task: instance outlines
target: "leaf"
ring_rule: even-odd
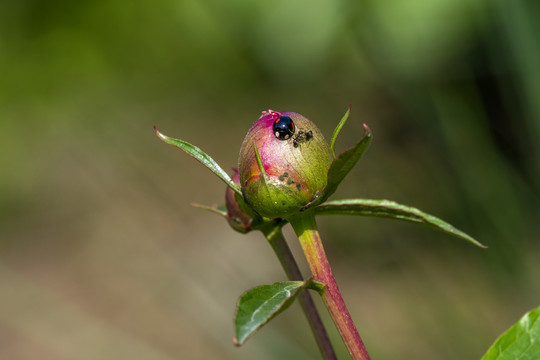
[[[335,154],[334,150],[335,142],[341,130],[348,118],[351,109],[351,105],[350,104],[345,114],[340,121],[336,127],[333,133],[331,141],[331,145],[330,145],[333,157],[335,158]]]
[[[239,186],[235,184],[227,173],[218,165],[216,161],[199,148],[189,143],[182,140],[178,139],[171,138],[165,135],[158,131],[154,125],[154,130],[157,136],[163,141],[168,144],[178,147],[197,160],[213,172],[232,189],[238,194],[242,196]]]
[[[190,205],[196,208],[202,209],[216,214],[226,218],[227,216],[227,210],[225,206],[215,206],[217,205],[210,206],[202,204],[192,202]]]
[[[529,360],[540,359],[540,306],[524,315],[521,319],[497,339],[487,352],[482,358],[482,360]]]
[[[238,300],[235,317],[235,337],[233,340],[236,346],[240,346],[255,332],[281,312],[287,309],[306,286],[306,282],[302,281],[288,281],[284,282],[278,282],[271,285],[264,285],[256,287],[245,292]]]
[[[354,166],[366,151],[372,139],[371,131],[367,125],[363,124],[365,132],[362,138],[351,148],[340,154],[332,163],[327,175],[327,185],[317,203],[321,203],[334,193],[341,182]]]
[[[413,222],[424,224],[470,242],[480,247],[486,248],[486,246],[480,243],[475,239],[444,221],[436,217],[423,212],[416,208],[402,205],[392,201],[386,200],[358,199],[344,199],[346,200],[329,201],[315,208],[316,214],[321,215],[349,215],[366,216],[388,218]]]

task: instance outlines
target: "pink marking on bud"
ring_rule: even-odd
[[[270,109],[267,111],[262,111],[262,116],[258,119],[260,119],[267,116],[272,120],[272,122],[274,121],[281,116],[281,113],[279,112],[274,111]]]

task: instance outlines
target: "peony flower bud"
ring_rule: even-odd
[[[270,218],[285,218],[299,211],[318,197],[327,184],[327,173],[332,161],[331,151],[321,132],[310,120],[299,114],[292,112],[277,112],[268,110],[256,121],[248,132],[241,147],[239,159],[239,171],[242,193],[247,204],[262,216]]]
[[[241,198],[238,198],[236,193],[229,187],[227,187],[225,195],[225,202],[227,210],[227,219],[231,227],[235,230],[241,233],[246,233],[251,230],[255,218],[260,220],[260,217],[249,208]],[[232,177],[232,181],[239,186],[240,184],[238,169],[234,168],[235,173]]]

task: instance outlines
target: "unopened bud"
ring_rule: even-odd
[[[256,121],[248,132],[241,147],[239,159],[239,166],[240,184],[244,198],[248,205],[261,215],[270,218],[285,218],[299,211],[318,197],[327,184],[327,173],[333,158],[330,149],[319,129],[309,120],[302,115],[292,112],[277,112],[270,110],[263,112],[262,116]]]

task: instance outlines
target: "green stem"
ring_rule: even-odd
[[[337,357],[332,346],[317,309],[309,292],[304,290],[298,298],[310,325],[320,351],[324,359],[329,360],[337,360]],[[262,230],[264,234],[278,258],[289,280],[303,280],[303,276],[285,239],[281,230],[282,225],[278,225]]]
[[[370,358],[361,338],[354,324],[340,292],[325,253],[319,233],[317,229],[315,218],[313,211],[309,210],[289,220],[294,230],[298,237],[313,275],[314,279],[325,284],[324,289],[321,294],[324,302],[346,346],[353,359],[358,360],[368,360]]]

